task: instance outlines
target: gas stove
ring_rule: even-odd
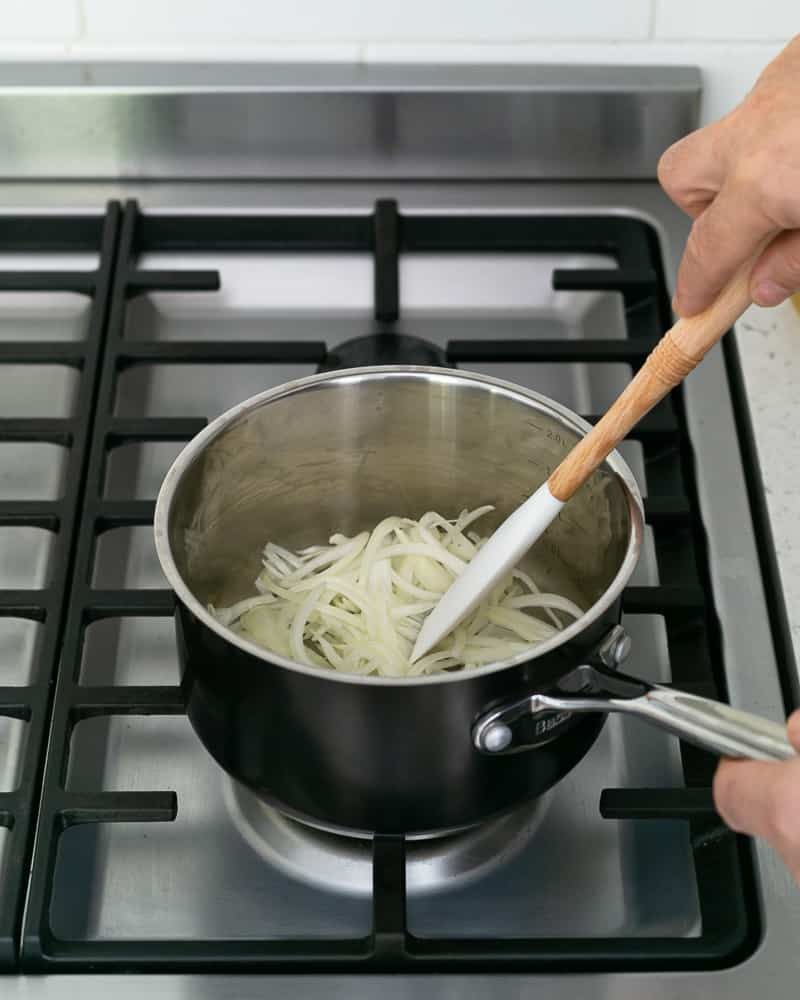
[[[54,75],[50,86],[0,88],[0,126],[16,138],[0,190],[0,613],[0,959],[4,996],[282,996],[491,997],[752,997],[760,989],[776,1000],[796,995],[800,896],[768,849],[727,832],[710,799],[714,759],[632,719],[611,717],[588,757],[546,796],[477,830],[431,839],[355,838],[312,829],[277,813],[226,777],[201,747],[184,714],[169,592],[159,569],[149,529],[159,482],[179,450],[211,418],[253,393],[318,370],[393,362],[467,367],[536,389],[592,419],[616,397],[669,321],[668,290],[688,227],[653,181],[658,152],[693,126],[700,86],[692,70],[532,69],[328,71],[190,67],[164,69],[84,67],[82,88]],[[630,672],[723,699],[780,720],[790,708],[791,677],[767,526],[757,504],[758,478],[732,335],[621,447],[645,495],[647,534],[643,557],[624,599],[625,624],[634,641]]]

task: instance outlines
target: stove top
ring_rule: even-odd
[[[800,898],[768,850],[729,833],[715,814],[709,790],[714,758],[629,718],[611,717],[588,757],[544,798],[478,831],[436,840],[355,840],[314,831],[281,816],[230,781],[204,751],[184,716],[169,593],[158,567],[150,530],[156,491],[174,456],[208,420],[248,395],[320,369],[395,360],[449,365],[485,372],[539,390],[594,420],[622,389],[668,321],[668,289],[686,227],[652,184],[513,182],[407,180],[218,186],[194,192],[194,208],[179,207],[170,181],[148,187],[99,182],[72,190],[80,212],[32,205],[5,217],[0,236],[0,740],[0,959],[11,996],[153,991],[170,996],[501,996],[687,996],[751,997],[767,985],[776,1000],[795,995]],[[625,626],[635,640],[629,670],[781,718],[790,706],[776,618],[766,611],[774,583],[758,559],[769,535],[750,515],[747,492],[757,482],[739,390],[735,342],[730,337],[621,447],[645,495],[647,533],[641,562],[624,598]],[[60,206],[63,188],[44,189]],[[121,186],[140,198],[120,203]]]

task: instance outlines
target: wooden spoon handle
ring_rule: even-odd
[[[553,496],[564,503],[580,488],[610,453],[640,420],[696,367],[705,355],[750,305],[749,281],[752,268],[761,253],[761,248],[755,256],[742,265],[711,306],[703,312],[677,322],[661,339],[630,383],[601,419],[570,452],[548,478],[548,485]]]

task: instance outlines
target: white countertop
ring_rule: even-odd
[[[736,326],[738,343],[778,562],[795,656],[800,664],[800,487],[800,299],[796,296],[794,302],[788,302],[774,309],[750,308]]]

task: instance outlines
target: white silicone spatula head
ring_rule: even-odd
[[[449,634],[514,567],[550,525],[562,507],[599,466],[638,421],[644,416],[700,362],[707,352],[750,304],[749,279],[753,264],[762,251],[762,246],[755,257],[742,266],[712,305],[702,313],[679,321],[664,335],[634,378],[603,417],[567,455],[545,483],[504,521],[445,593],[423,624],[411,656],[412,663],[423,656]]]
[[[415,644],[412,656],[413,663],[431,649],[476,608],[498,582],[516,566],[538,537],[544,532],[564,505],[551,494],[549,484],[546,482],[502,523],[446,592],[424,622]]]

